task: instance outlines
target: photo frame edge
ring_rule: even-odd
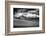
[[[5,5],[6,7],[5,7],[5,17],[6,19],[5,19],[5,23],[6,25],[5,25],[6,27],[5,27],[5,35],[8,35],[8,32],[9,30],[7,30],[9,28],[7,27],[7,17],[8,15],[7,15],[7,8],[8,6],[7,6],[8,5],[8,1],[7,2],[5,2]],[[41,32],[45,32],[45,25],[44,25],[44,27],[43,27],[44,30],[41,30]],[[42,19],[45,21],[45,18]],[[45,9],[45,6],[44,6],[44,9]],[[44,12],[45,13],[45,12]],[[44,17],[45,17],[45,16]],[[44,24],[45,24],[45,23]]]

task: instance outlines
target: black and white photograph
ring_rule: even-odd
[[[11,32],[22,31],[31,31],[38,30],[42,30],[42,18],[43,20],[42,15],[43,17],[42,10],[42,6],[30,5],[11,5],[10,8],[10,13],[11,11],[10,16],[10,23],[11,27],[10,25],[11,30],[10,28]],[[19,30],[18,31],[18,29],[19,29]],[[21,29],[21,30],[20,31],[20,29]]]
[[[19,28],[32,27],[39,27],[39,8],[13,8],[13,28]]]
[[[45,31],[45,3],[40,2],[42,3],[34,2],[24,1],[20,2],[22,1],[16,1],[12,0],[14,1],[11,0],[10,1],[6,1],[5,4],[6,4],[5,7],[5,28],[6,36],[10,36],[23,35],[28,34],[26,35],[31,34],[41,34],[42,32],[42,35]]]
[[[45,31],[45,3],[40,3],[36,2],[38,3],[32,2],[28,3],[30,2],[23,2],[17,1],[19,2],[15,1],[8,1],[6,5],[6,9],[4,10],[6,10],[5,15],[6,16],[5,19],[6,24],[5,22],[6,26],[5,29],[6,27],[6,35],[12,36],[13,35],[19,35],[32,34],[44,33]]]

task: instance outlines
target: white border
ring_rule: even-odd
[[[26,5],[10,5],[10,30],[11,32],[22,31],[33,31],[38,30],[42,30],[42,6],[38,6]],[[39,18],[39,27],[35,27],[23,28],[13,28],[13,8],[39,8],[39,15],[40,13]]]

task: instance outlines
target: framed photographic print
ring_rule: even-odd
[[[11,35],[12,33],[12,35],[25,34],[31,34],[44,33],[45,31],[45,3],[36,3],[32,2],[34,3],[28,2],[23,2],[11,1],[6,1],[5,5],[6,3],[5,9],[6,7],[5,17],[6,21],[5,19],[6,27],[6,31],[5,31],[7,35]]]

